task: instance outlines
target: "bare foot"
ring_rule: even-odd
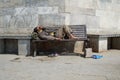
[[[76,37],[72,34],[70,34],[70,39],[78,39],[80,38]]]
[[[55,40],[63,40],[60,38],[55,38]]]
[[[72,36],[71,35],[70,39],[80,39],[78,37]]]

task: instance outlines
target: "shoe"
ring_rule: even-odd
[[[48,55],[48,57],[52,57],[56,56],[52,53],[53,54]]]

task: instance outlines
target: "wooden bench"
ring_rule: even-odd
[[[84,48],[88,47],[87,46],[87,42],[88,40],[86,30],[86,26],[84,25],[70,25],[71,30],[72,28],[73,34],[74,35],[80,39],[73,40],[71,39],[55,40],[32,40],[32,52],[31,50],[32,53],[31,54],[35,57],[37,53],[37,44],[41,43],[42,42],[53,42],[51,43],[58,42],[70,42],[74,41],[72,42],[79,41],[84,41],[84,45],[85,43]],[[52,32],[60,28],[57,26],[55,27],[47,27],[46,30],[48,32]]]

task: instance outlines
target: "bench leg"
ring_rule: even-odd
[[[25,56],[30,54],[30,40],[18,40],[18,55],[25,55]]]
[[[36,57],[37,53],[37,51],[35,49],[33,56],[34,57]]]
[[[32,42],[32,55],[34,58],[37,54],[37,46],[35,42]]]
[[[85,40],[84,42],[83,49],[83,55],[81,56],[85,57],[87,55],[86,50],[88,51],[88,48],[90,48],[89,44],[89,40]]]

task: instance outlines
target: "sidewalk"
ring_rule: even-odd
[[[99,59],[85,58],[78,56],[73,56],[75,55],[69,56],[60,56],[51,58],[46,56],[39,56],[32,58],[34,57],[29,57],[21,56],[6,54],[0,54],[0,80],[120,80],[120,50],[109,50],[109,51],[97,54],[99,55],[103,55],[103,58]]]

